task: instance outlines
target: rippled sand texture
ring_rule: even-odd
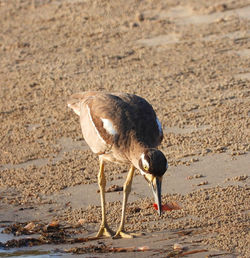
[[[66,106],[66,99],[74,92],[90,90],[120,91],[134,93],[146,98],[154,107],[163,125],[165,134],[162,149],[169,161],[169,169],[164,179],[163,192],[164,201],[177,201],[183,205],[183,210],[167,212],[159,219],[152,205],[152,197],[146,182],[142,181],[140,175],[136,174],[128,209],[126,227],[128,231],[147,234],[129,242],[105,240],[114,245],[137,246],[149,239],[150,248],[156,247],[158,242],[167,247],[178,241],[190,250],[194,248],[207,248],[206,255],[226,253],[230,257],[238,256],[249,257],[249,180],[250,170],[249,145],[250,67],[249,63],[250,3],[246,0],[232,1],[228,0],[150,1],[105,1],[57,0],[53,1],[23,0],[0,1],[0,207],[0,222],[29,222],[36,219],[46,222],[57,219],[62,223],[71,225],[83,219],[83,233],[89,235],[97,231],[101,217],[97,180],[98,158],[91,153],[82,137],[78,117]],[[120,191],[107,193],[109,211],[108,220],[113,230],[117,227],[120,217],[122,195]],[[109,186],[123,186],[128,167],[108,164],[106,168]],[[190,234],[181,236],[173,232],[189,229]],[[159,252],[154,254],[158,257],[165,256]]]

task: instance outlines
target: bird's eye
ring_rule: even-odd
[[[148,171],[149,169],[149,167],[145,165],[143,166],[145,167],[143,167],[145,171]]]

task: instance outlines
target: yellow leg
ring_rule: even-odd
[[[102,220],[99,231],[98,232],[96,236],[97,237],[106,236],[110,237],[112,236],[112,232],[109,228],[106,221],[105,204],[105,195],[106,179],[104,173],[104,162],[101,158],[100,160],[100,168],[98,176],[98,182],[100,190],[101,201],[102,213]]]
[[[134,172],[135,169],[134,166],[131,166],[131,167],[128,174],[127,178],[124,184],[123,195],[123,196],[122,215],[120,225],[114,237],[115,238],[133,238],[133,236],[128,234],[124,232],[125,212],[128,198],[130,191],[131,193],[131,188]]]

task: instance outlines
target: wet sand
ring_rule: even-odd
[[[58,219],[61,229],[73,237],[93,236],[98,229],[101,218],[101,211],[97,183],[98,158],[92,154],[82,137],[78,117],[66,106],[66,100],[72,93],[88,90],[120,91],[138,94],[148,100],[155,109],[164,129],[164,139],[161,148],[169,160],[169,169],[164,177],[163,192],[163,201],[177,201],[183,209],[164,213],[160,219],[153,207],[151,191],[137,172],[135,177],[127,211],[126,230],[139,235],[132,240],[101,239],[107,253],[96,253],[93,248],[84,248],[90,245],[101,247],[100,240],[77,244],[64,243],[21,248],[25,252],[37,252],[36,255],[65,254],[60,252],[74,247],[86,249],[74,249],[96,256],[110,255],[120,257],[129,253],[113,253],[108,247],[133,247],[148,246],[149,250],[132,252],[128,255],[141,257],[153,255],[159,257],[182,254],[173,252],[174,243],[180,243],[184,248],[181,253],[193,257],[219,255],[223,257],[249,257],[249,178],[250,174],[249,141],[249,9],[249,1],[163,1],[41,1],[0,1],[0,97],[0,138],[0,227],[20,223],[24,226],[30,222],[46,224]],[[120,222],[122,191],[113,192],[112,187],[123,185],[129,167],[106,164],[106,174],[111,192],[107,193],[108,222],[114,231]],[[13,235],[0,235],[0,243],[12,239]],[[76,226],[80,220],[82,225],[71,232],[68,228]],[[37,238],[42,232],[33,232]],[[192,253],[195,249],[203,252]],[[15,252],[20,249],[9,249]],[[6,249],[0,251],[6,254]]]

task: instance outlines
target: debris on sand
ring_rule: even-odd
[[[47,232],[52,231],[53,231],[59,228],[59,221],[53,221],[43,227],[43,231]]]
[[[113,185],[109,187],[106,191],[107,193],[110,192],[116,192],[123,191],[123,187],[121,186],[115,185]],[[98,189],[97,192],[98,193],[101,191]]]
[[[184,248],[184,246],[178,243],[176,243],[173,245],[173,249],[176,250],[183,250]]]
[[[123,187],[121,186],[115,185],[113,185],[109,187],[106,192],[112,192],[123,191]]]
[[[199,183],[198,182],[197,186],[207,185],[208,183],[208,181],[203,181]]]
[[[248,175],[238,175],[240,176],[236,176],[231,178],[227,178],[226,181],[244,181],[248,179]]]
[[[39,245],[47,243],[43,241],[43,240],[35,238],[26,238],[24,239],[17,239],[19,240],[14,239],[10,240],[5,243],[0,242],[0,247],[7,249],[12,248],[26,247],[29,246],[29,247]]]
[[[187,179],[190,180],[198,178],[200,178],[205,177],[201,174],[193,174],[195,175],[188,176]]]
[[[147,246],[135,247],[110,247],[105,244],[102,242],[99,244],[95,245],[91,245],[84,247],[76,247],[65,250],[66,253],[82,254],[87,253],[107,253],[128,252],[140,252],[152,250]]]
[[[28,223],[16,223],[8,226],[4,228],[2,232],[6,234],[13,234],[14,236],[27,235],[33,234],[34,232],[38,230],[38,228],[35,229],[37,230],[34,230],[36,226],[33,221]]]
[[[203,252],[207,252],[209,250],[205,249],[199,249],[197,250],[192,250],[185,252],[182,253],[178,256],[184,256],[194,254]]]
[[[182,257],[187,255],[199,253],[203,252],[207,252],[209,250],[205,249],[200,249],[194,250],[186,251],[185,252],[186,248],[182,248],[182,249],[177,248],[172,251],[168,252],[166,256],[167,258],[174,257]],[[177,245],[179,245],[178,243]]]
[[[33,222],[31,222],[29,223],[23,228],[29,231],[32,231],[35,227],[35,223]]]
[[[75,247],[68,249],[63,250],[67,253],[79,254],[90,253],[105,253],[109,252],[109,248],[103,243],[99,245],[92,245],[81,247]]]
[[[72,228],[70,227],[62,227],[59,223],[59,221],[53,221],[50,223],[45,225],[40,223],[35,224],[34,222],[24,223],[18,223],[11,225],[7,226],[2,232],[8,234],[13,234],[14,236],[27,235],[35,234],[39,236],[35,237],[30,237],[18,239],[14,239],[10,240],[5,243],[0,243],[0,247],[8,249],[11,248],[20,247],[33,246],[45,244],[62,244],[69,243],[67,244],[80,243],[84,243],[90,241],[100,239],[96,237],[79,237],[75,238],[71,236],[73,233],[67,230]],[[32,228],[32,231],[29,229]]]

